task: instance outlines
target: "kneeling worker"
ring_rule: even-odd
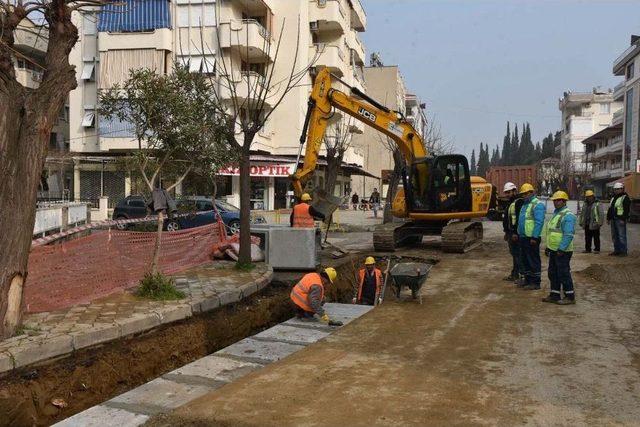
[[[337,273],[335,269],[331,267],[327,267],[320,273],[315,272],[304,275],[298,283],[293,288],[290,294],[290,297],[296,308],[296,316],[299,318],[312,319],[317,315],[321,321],[327,323],[331,326],[341,326],[342,322],[332,321],[325,312],[323,307],[325,291],[325,287],[333,283],[337,277]]]
[[[552,197],[555,209],[553,216],[547,225],[544,234],[546,237],[546,252],[549,256],[548,275],[550,282],[550,295],[541,301],[563,305],[575,304],[575,297],[573,284],[570,267],[570,262],[573,252],[574,247],[573,242],[575,229],[576,217],[567,207],[568,196],[566,192],[562,191],[556,191]],[[561,299],[561,291],[564,291],[564,299]]]
[[[296,228],[313,228],[315,225],[313,219],[324,220],[325,216],[321,213],[315,210],[309,203],[312,199],[308,193],[303,193],[299,203],[294,206],[290,218],[290,226]]]
[[[372,257],[367,257],[365,261],[365,267],[359,270],[358,277],[358,287],[352,301],[354,304],[371,305],[375,305],[377,301],[379,303],[382,296],[381,293],[383,281],[382,278],[382,273],[375,265],[375,259]]]

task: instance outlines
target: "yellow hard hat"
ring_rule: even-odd
[[[374,258],[370,256],[365,259],[365,265],[375,265],[376,262]]]
[[[586,190],[585,193],[585,197],[588,197],[595,196],[594,192],[591,190]]]
[[[303,193],[305,194],[302,194],[301,199],[303,201],[310,201],[312,200],[311,196],[307,193]]]
[[[551,200],[569,200],[568,194],[566,192],[562,191],[557,191],[552,195]]]
[[[530,184],[528,183],[524,183],[520,188],[520,194],[521,194],[534,191],[534,187]]]
[[[329,279],[331,283],[333,283],[337,277],[337,271],[332,267],[328,267],[324,269],[324,273],[326,274]]]

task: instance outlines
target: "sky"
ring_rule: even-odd
[[[640,34],[640,0],[402,0],[361,0],[367,16],[366,32],[360,34],[365,44],[367,57],[371,52],[380,52],[384,65],[399,65],[409,92],[417,94],[425,103],[429,115],[433,114],[447,137],[454,142],[456,152],[467,155],[482,142],[489,143],[491,149],[502,144],[507,122],[530,122],[534,142],[559,129],[561,118],[557,103],[564,91],[591,91],[593,87],[612,88],[622,79],[612,74],[612,62],[629,46],[631,34]]]

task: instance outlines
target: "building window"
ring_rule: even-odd
[[[94,128],[95,126],[95,109],[91,108],[89,108],[85,106],[85,110],[82,122],[82,127],[87,128]]]
[[[188,4],[186,5],[177,5],[177,27],[181,28],[188,27],[189,27],[189,6]]]
[[[634,77],[634,62],[632,62],[626,66],[626,77],[628,81]]]
[[[208,0],[200,1],[178,0],[177,9],[177,26],[182,28],[187,27],[210,27],[216,25],[216,16],[215,1]]]
[[[95,81],[95,64],[93,60],[89,61],[85,61],[83,65],[83,71],[82,69],[81,79],[87,81]]]
[[[610,114],[610,104],[608,103],[601,103],[600,106],[600,113],[603,114]]]
[[[632,88],[626,92],[625,118],[624,123],[624,132],[625,148],[624,152],[625,164],[625,169],[629,171],[631,164],[630,154],[631,152],[632,125],[633,109],[633,99],[634,97],[633,88]]]

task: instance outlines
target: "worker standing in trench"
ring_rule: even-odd
[[[359,270],[358,275],[358,286],[351,302],[355,304],[370,305],[372,306],[381,302],[382,295],[381,294],[383,282],[381,269],[376,268],[374,257],[368,256],[365,261],[365,267]]]
[[[575,296],[573,282],[571,274],[570,263],[574,248],[573,240],[574,240],[576,217],[566,206],[569,198],[565,191],[556,191],[551,198],[554,204],[555,210],[551,220],[546,224],[544,232],[546,243],[545,254],[549,256],[548,275],[550,282],[550,294],[541,301],[561,305],[575,304]],[[565,298],[560,298],[563,292]]]
[[[325,288],[334,283],[337,277],[337,273],[335,269],[331,267],[327,267],[320,273],[315,272],[304,275],[291,291],[290,296],[296,311],[296,317],[303,319],[315,319],[317,316],[322,322],[326,323],[330,326],[342,326],[342,322],[331,320],[323,307],[325,296]]]
[[[518,239],[522,253],[523,273],[525,280],[523,284],[519,286],[527,290],[539,290],[541,287],[541,268],[540,247],[541,235],[546,211],[544,203],[541,203],[535,196],[535,189],[530,183],[525,183],[521,186],[520,193],[523,199],[523,203],[518,220]]]

